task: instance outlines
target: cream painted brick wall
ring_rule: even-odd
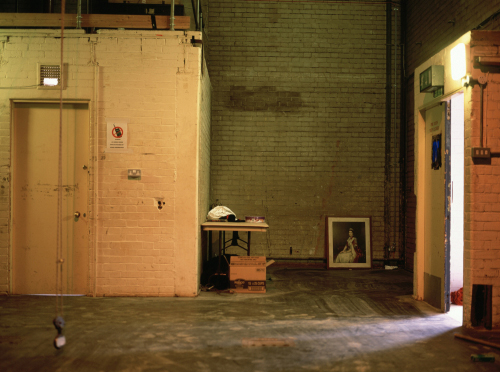
[[[200,89],[200,106],[201,118],[200,122],[199,155],[199,183],[200,187],[199,192],[199,221],[204,222],[208,213],[210,204],[210,167],[211,145],[211,100],[212,88],[206,64],[204,63]],[[202,265],[204,260],[208,257],[200,257],[200,265]],[[202,241],[201,236],[200,237],[200,241]],[[204,249],[200,252],[203,253]]]
[[[8,293],[9,289],[9,281],[10,277],[9,270],[9,245],[10,241],[9,230],[9,221],[8,223],[10,205],[9,194],[9,184],[8,180],[9,175],[10,155],[10,109],[8,101],[2,101],[0,105],[0,185],[1,189],[0,208],[0,293]],[[21,51],[7,51],[6,38],[0,37],[0,69],[6,63],[5,56],[6,53],[11,53],[14,55],[21,55]],[[0,76],[0,84],[5,81],[5,73],[1,69],[0,72],[3,72]],[[3,89],[5,85],[0,85]]]
[[[90,222],[89,257],[98,264],[90,268],[89,292],[99,295],[156,296],[176,296],[176,275],[180,284],[183,271],[198,274],[197,267],[187,267],[187,261],[175,260],[176,249],[198,252],[200,246],[178,247],[174,238],[174,227],[176,223],[176,208],[181,208],[186,201],[176,199],[176,176],[179,165],[175,160],[177,131],[185,125],[197,125],[178,121],[177,83],[178,73],[200,80],[200,53],[193,53],[189,35],[179,32],[165,32],[159,36],[157,32],[123,31],[104,31],[96,35],[86,35],[82,32],[67,30],[64,42],[64,59],[67,64],[67,88],[64,92],[64,99],[82,99],[90,101],[92,126],[90,142],[89,214]],[[59,91],[15,88],[36,84],[36,63],[59,63],[60,46],[56,31],[34,31],[2,30],[0,37],[0,88],[0,126],[0,292],[9,292],[9,215],[10,113],[9,98],[36,99],[58,99]],[[106,118],[121,118],[128,121],[129,153],[106,153]],[[130,167],[142,170],[142,180],[127,180],[127,171]],[[192,95],[193,104],[198,104],[198,89],[195,85],[183,95]],[[197,295],[197,285],[192,285],[188,292],[184,289],[182,295]],[[154,198],[161,198],[165,203],[159,212]],[[98,186],[96,206],[93,202],[96,181]],[[203,198],[208,195],[205,175]],[[99,138],[97,152],[95,148],[96,132]],[[94,91],[96,70],[98,85]],[[198,278],[190,278],[190,282],[197,283]],[[205,144],[203,159],[207,159]],[[94,99],[98,97],[96,112]],[[192,235],[199,231],[193,228]]]

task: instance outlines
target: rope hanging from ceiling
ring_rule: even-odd
[[[64,265],[63,252],[62,225],[62,152],[63,108],[63,87],[62,78],[64,75],[63,70],[64,66],[63,59],[64,31],[65,0],[61,0],[61,40],[60,63],[60,85],[59,118],[59,140],[58,163],[58,179],[57,224],[56,235],[57,233],[56,262],[56,314],[53,323],[58,333],[54,341],[54,345],[56,349],[60,349],[66,344],[66,340],[63,331],[65,324],[63,317],[63,263]]]

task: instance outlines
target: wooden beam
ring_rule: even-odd
[[[500,349],[500,344],[491,342],[484,340],[456,333],[453,335],[457,338],[460,338],[469,341],[485,345],[499,349]]]
[[[114,28],[137,29],[152,29],[151,15],[118,15],[96,14],[82,14],[81,26],[87,28]],[[50,13],[0,13],[0,27],[41,27],[61,27],[61,14]],[[190,16],[175,16],[175,30],[188,30],[190,27]],[[157,29],[170,29],[170,16],[163,16],[155,15]],[[76,28],[76,14],[65,14],[64,28]]]
[[[29,13],[0,13],[0,27],[61,27],[61,15],[53,13],[49,14]],[[75,20],[69,19],[73,17],[65,17],[65,27],[76,27],[76,14],[74,19]],[[73,20],[75,25],[72,25]]]
[[[152,28],[151,20],[151,16],[133,15],[117,15],[95,14],[89,14],[85,16],[85,18],[82,14],[82,27],[109,28],[130,28],[137,29]]]

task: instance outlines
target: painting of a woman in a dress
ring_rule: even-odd
[[[335,260],[335,263],[357,263],[362,254],[358,246],[356,237],[354,237],[354,233],[352,228],[349,228],[349,236],[343,250],[338,254]]]
[[[364,268],[371,268],[371,217],[343,217],[327,216],[326,222],[327,226],[326,246],[327,260],[327,268],[347,268],[351,269]]]

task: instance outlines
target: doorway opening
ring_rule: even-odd
[[[449,273],[450,293],[459,291],[463,286],[464,228],[464,94],[460,93],[451,97],[450,103],[451,107],[450,139],[451,145],[450,170],[450,225],[448,235],[450,238],[450,258]],[[450,305],[450,314],[462,323],[463,321],[463,307],[452,303]]]

